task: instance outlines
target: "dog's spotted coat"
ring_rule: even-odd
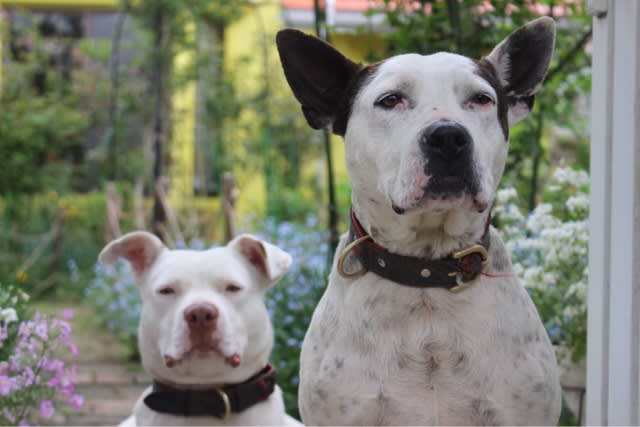
[[[328,127],[345,138],[347,167],[352,185],[352,205],[362,225],[378,244],[400,255],[437,259],[473,244],[481,237],[507,157],[509,128],[529,114],[535,94],[543,80],[553,51],[555,28],[552,19],[542,17],[516,31],[480,61],[449,53],[399,55],[370,66],[357,65],[323,42],[290,29],[278,34],[278,46],[285,74],[309,124],[315,128]],[[420,289],[404,287],[370,273],[352,281],[337,274],[335,260],[326,291],[318,305],[303,344],[299,403],[304,423],[314,425],[476,425],[557,424],[561,401],[555,354],[532,301],[513,275],[510,259],[496,230],[491,229],[490,264],[486,275],[480,276],[470,288],[456,295],[443,289]],[[435,126],[444,127],[455,137],[435,141],[431,135]],[[349,259],[346,267],[350,272],[360,268],[356,260]],[[337,256],[345,249],[346,235],[336,251]],[[443,141],[457,146],[442,147]]]

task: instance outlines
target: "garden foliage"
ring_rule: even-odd
[[[0,170],[0,195],[11,193],[32,193],[48,189],[59,190],[68,188],[71,181],[69,164],[75,150],[84,145],[85,132],[89,124],[86,116],[78,106],[76,94],[64,92],[60,86],[64,84],[56,75],[48,75],[48,92],[40,93],[33,87],[33,76],[41,66],[41,60],[30,59],[26,62],[10,63],[3,67],[2,76],[2,90],[0,90],[0,156],[3,160]]]
[[[285,250],[293,257],[293,263],[289,272],[267,293],[266,302],[275,330],[275,344],[271,359],[278,371],[278,383],[282,389],[286,407],[289,414],[299,417],[298,408],[299,359],[302,342],[310,321],[313,311],[325,289],[329,271],[328,261],[329,257],[328,231],[320,231],[321,227],[316,218],[310,217],[302,224],[287,222],[279,222],[269,217],[262,228],[265,239]]]
[[[508,251],[511,255],[515,272],[523,281],[536,305],[552,342],[568,350],[574,363],[582,360],[586,356],[588,259],[589,226],[588,222],[589,204],[589,176],[585,171],[559,167],[554,173],[539,205],[527,215],[520,207],[517,192],[512,188],[499,190],[494,211]]]
[[[45,317],[30,308],[28,295],[12,285],[0,285],[0,425],[24,425],[41,422],[52,418],[56,410],[77,410],[83,405],[84,399],[75,389],[76,365],[63,362],[78,356],[78,350],[71,336],[71,327],[68,322],[74,314],[71,310],[64,310],[60,318],[55,317],[51,318]]]

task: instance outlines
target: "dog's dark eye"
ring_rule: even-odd
[[[474,94],[470,101],[475,104],[481,105],[485,105],[492,104],[494,103],[493,99],[488,95],[483,93]]]
[[[385,109],[393,109],[398,105],[402,103],[404,98],[399,94],[393,93],[385,96],[375,102],[375,105],[381,107]]]
[[[172,295],[176,293],[175,289],[172,287],[167,286],[158,290],[158,293],[162,295]]]
[[[227,284],[225,287],[225,292],[232,293],[236,293],[242,290],[242,288],[236,285],[232,284]]]

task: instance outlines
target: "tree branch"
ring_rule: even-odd
[[[551,80],[557,74],[564,70],[564,69],[584,47],[591,38],[592,34],[592,27],[590,27],[566,55],[560,59],[558,63],[554,68],[549,71],[547,75],[546,80]]]
[[[108,148],[109,152],[108,159],[108,178],[112,181],[116,179],[118,175],[118,168],[119,120],[117,106],[119,96],[120,82],[120,50],[124,27],[125,22],[129,8],[128,2],[124,2],[124,7],[119,13],[114,31],[112,37],[112,48],[110,58],[110,87],[108,113],[108,128],[109,133]]]

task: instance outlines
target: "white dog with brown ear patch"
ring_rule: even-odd
[[[551,58],[556,30],[551,18],[540,18],[516,30],[481,61],[450,53],[398,55],[367,67],[354,63],[326,43],[295,30],[280,31],[276,39],[285,75],[310,126],[317,129],[327,127],[345,139],[347,167],[352,185],[351,232],[341,239],[327,289],[316,309],[302,347],[299,404],[305,424],[360,425],[556,425],[560,413],[561,394],[554,351],[531,299],[513,274],[510,260],[498,233],[490,227],[490,208],[505,165],[510,127],[530,113],[535,93],[542,83]]]
[[[275,373],[268,360],[273,344],[273,331],[263,300],[266,289],[287,273],[292,258],[280,249],[249,235],[239,236],[226,246],[203,251],[170,250],[155,236],[146,232],[132,232],[108,244],[99,255],[100,263],[113,264],[119,256],[130,263],[139,286],[143,303],[139,328],[138,342],[144,368],[153,377],[154,385],[145,391],[135,406],[133,417],[127,420],[127,425],[281,425],[298,423],[285,414],[281,391],[275,383]]]

